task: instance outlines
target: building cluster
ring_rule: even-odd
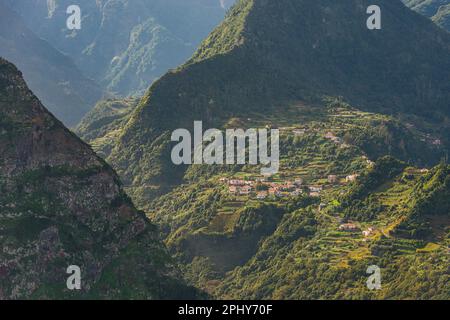
[[[319,196],[324,187],[320,186],[310,186],[304,185],[302,179],[297,179],[294,181],[270,182],[263,179],[251,180],[232,179],[223,178],[219,179],[221,183],[226,183],[229,193],[236,195],[254,195],[256,199],[262,200],[268,198],[269,196],[278,198],[290,196],[297,196],[305,193],[306,191],[311,196]]]
[[[330,140],[337,144],[343,144],[344,142],[342,138],[338,137],[333,133],[332,132],[328,132],[325,134],[325,138]]]
[[[443,141],[440,139],[436,137],[435,137],[428,133],[429,134],[425,134],[420,140],[423,142],[425,142],[429,145],[436,146],[434,147],[439,147],[443,145]]]
[[[292,181],[288,180],[279,182],[272,182],[268,181],[264,178],[251,180],[235,179],[230,179],[222,177],[224,178],[220,178],[220,182],[227,185],[229,193],[234,195],[249,196],[254,196],[256,199],[261,200],[271,197],[281,198],[291,196],[298,196],[302,194],[307,194],[312,197],[319,197],[325,186],[323,185],[305,185],[303,179],[299,178]],[[335,185],[341,183],[341,178],[336,175],[328,175],[327,180],[330,185]],[[351,182],[357,179],[358,175],[354,174],[346,177],[346,182]]]
[[[375,229],[372,227],[370,227],[366,230],[362,231],[363,236],[366,238],[371,236],[375,233]]]
[[[227,184],[229,193],[236,195],[254,195],[257,199],[261,200],[265,199],[270,196],[276,197],[293,196],[297,196],[303,193],[303,181],[300,179],[295,180],[294,182],[290,181],[278,182],[270,182],[263,180],[265,179],[249,180],[233,179],[221,178],[220,182]]]
[[[340,225],[338,229],[341,231],[353,232],[358,231],[361,229],[354,223],[350,222],[349,223],[345,223]]]
[[[372,227],[368,227],[367,229],[360,231],[362,230],[361,229],[356,223],[349,221],[351,222],[344,223],[339,225],[338,229],[339,231],[352,232],[359,232],[361,231],[364,237],[364,238],[368,238],[374,235],[376,231],[376,229]]]

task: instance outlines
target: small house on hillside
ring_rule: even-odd
[[[436,139],[432,141],[432,144],[436,146],[438,146],[442,145],[442,141],[440,139]]]
[[[368,237],[371,236],[374,232],[375,231],[374,228],[370,227],[368,229],[363,231],[362,233],[364,237]]]
[[[305,129],[294,129],[293,131],[294,135],[299,136],[303,135],[307,132],[306,131]]]
[[[354,174],[352,175],[348,175],[346,178],[346,182],[352,182],[356,181],[359,176],[358,174]]]
[[[339,226],[339,230],[342,231],[349,231],[351,232],[360,230],[358,226],[353,223],[344,223]]]
[[[335,133],[329,132],[328,131],[325,135],[325,138],[328,139],[333,139],[337,137],[333,134]]]
[[[323,187],[321,186],[309,186],[309,190],[312,192],[315,192],[320,193],[323,189]]]
[[[246,184],[247,183],[243,180],[232,179],[234,180],[229,180],[229,185],[234,186],[242,186]]]
[[[259,200],[263,200],[267,198],[268,194],[267,192],[259,192],[257,195],[257,199]]]
[[[240,195],[249,195],[251,193],[252,189],[250,186],[246,185],[244,186],[242,186],[239,190]]]
[[[338,179],[339,178],[335,175],[329,175],[328,177],[328,181],[330,184],[334,184],[337,183]]]

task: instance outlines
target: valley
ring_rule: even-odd
[[[169,250],[182,264],[183,273],[191,284],[204,290],[214,298],[305,299],[324,297],[325,286],[312,290],[312,284],[297,279],[287,283],[277,276],[275,271],[297,274],[299,268],[305,269],[309,277],[340,277],[327,298],[381,298],[396,295],[395,285],[396,281],[411,281],[416,270],[412,269],[401,278],[390,265],[412,261],[412,267],[429,268],[428,261],[434,260],[430,276],[441,286],[439,292],[445,292],[447,285],[441,285],[446,276],[447,252],[449,243],[448,215],[429,216],[420,224],[433,226],[423,239],[411,239],[397,234],[396,230],[409,219],[418,185],[439,169],[429,169],[447,155],[446,128],[410,115],[393,116],[360,110],[337,98],[328,97],[320,106],[297,101],[276,114],[251,112],[244,117],[234,117],[225,122],[223,128],[277,128],[280,132],[280,169],[277,174],[269,177],[260,174],[260,166],[246,165],[186,165],[181,183],[151,201],[144,200],[138,188],[127,186],[127,191],[155,223],[159,225]],[[360,269],[371,264],[382,265],[382,275],[390,279],[381,292],[370,292],[365,286],[366,274]],[[348,195],[354,193],[367,174],[377,170],[380,165],[382,170],[399,167],[375,185],[370,185],[358,202],[348,201]],[[118,141],[113,139],[94,146],[100,150],[111,150]],[[399,162],[393,158],[378,158],[388,154],[407,162]],[[106,117],[101,123],[108,128],[108,122]],[[145,186],[157,190],[161,185]],[[259,271],[267,275],[260,281]],[[316,270],[319,263],[326,271]],[[409,298],[418,293],[410,292]],[[318,287],[320,280],[313,283]]]
[[[116,0],[104,1],[80,0],[76,1],[62,0],[41,1],[15,0],[3,0],[24,19],[28,27],[54,47],[68,56],[85,75],[100,84],[103,90],[114,96],[124,97],[142,95],[151,83],[169,70],[184,62],[194,51],[200,42],[223,18],[228,4],[221,5],[219,1],[201,0]],[[83,24],[80,30],[65,29],[67,16],[66,9],[71,5],[77,5],[81,9]]]
[[[174,0],[131,1],[125,0],[86,2],[83,24],[92,31],[89,37],[55,28],[65,17],[59,10],[67,4],[65,0],[29,4],[7,0],[8,5],[21,12],[31,30],[68,55],[75,65],[116,96],[107,96],[86,112],[72,132],[54,117],[28,87],[18,68],[0,58],[0,299],[138,299],[337,300],[450,300],[450,168],[448,154],[450,147],[450,33],[446,31],[447,4],[440,0],[377,0],[382,19],[382,28],[367,28],[366,19],[371,0],[238,0],[227,12],[223,23],[212,29],[231,1],[188,0],[181,5]],[[75,264],[83,271],[83,289],[76,292],[65,286],[67,266]],[[207,309],[189,309],[187,304],[180,311],[210,313]],[[44,25],[37,22],[43,13],[50,16]],[[226,133],[232,133],[239,143],[235,144]],[[212,15],[197,24],[203,15]],[[67,46],[68,35],[74,42]]]

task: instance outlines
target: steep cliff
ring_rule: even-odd
[[[10,62],[0,59],[0,272],[0,299],[123,298],[163,299],[168,298],[195,298],[195,291],[184,285],[178,276],[178,272],[158,237],[158,231],[147,219],[144,214],[136,209],[123,191],[115,172],[85,144],[53,117],[27,87],[20,72]],[[81,267],[81,291],[69,291],[66,286],[66,269],[72,265]]]

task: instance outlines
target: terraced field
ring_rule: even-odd
[[[371,159],[363,145],[355,144],[347,136],[349,132],[364,131],[368,123],[389,123],[393,120],[388,116],[359,111],[346,105],[324,109],[299,105],[291,107],[286,113],[268,116],[254,114],[247,119],[234,118],[228,125],[238,124],[243,128],[264,127],[270,122],[272,128],[280,128],[281,150],[280,171],[268,179],[259,175],[260,169],[256,166],[236,166],[222,169],[212,173],[201,166],[193,166],[189,168],[190,183],[176,189],[163,197],[164,202],[156,201],[150,209],[150,217],[166,227],[168,234],[166,242],[173,252],[182,256],[189,274],[196,274],[199,261],[214,273],[207,277],[188,276],[188,280],[211,293],[220,295],[220,288],[228,283],[227,276],[236,274],[236,270],[252,265],[259,252],[264,252],[264,244],[277,235],[279,228],[291,219],[304,219],[308,216],[314,217],[316,232],[301,245],[295,241],[280,252],[302,264],[305,258],[319,263],[324,260],[330,269],[345,270],[353,268],[355,264],[377,259],[373,247],[388,241],[396,244],[390,250],[401,255],[414,255],[418,252],[435,252],[437,247],[420,241],[395,238],[394,231],[406,218],[406,212],[411,209],[414,186],[427,174],[427,170],[410,167],[401,174],[371,190],[370,204],[380,208],[375,219],[368,221],[355,221],[356,231],[340,231],[341,224],[349,222],[342,210],[339,199],[353,188],[355,182],[348,181],[348,176],[363,174],[372,168],[376,159]],[[268,184],[281,185],[302,179],[303,195],[256,198],[257,192],[254,188],[260,180]],[[227,183],[230,179],[251,182],[254,189],[247,195],[232,194]],[[416,128],[412,131],[404,127],[413,141],[422,138],[425,134]],[[322,187],[319,197],[308,198],[309,186]],[[235,252],[236,245],[246,242],[248,250]],[[329,182],[330,175],[336,176],[336,181]],[[367,209],[362,208],[360,214],[364,215]],[[264,272],[272,272],[272,266]]]

